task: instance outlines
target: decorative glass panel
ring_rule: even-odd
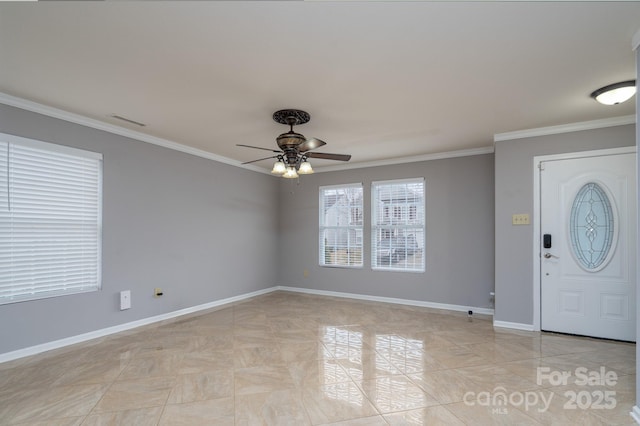
[[[614,230],[614,215],[610,200],[604,190],[596,183],[591,182],[584,185],[578,192],[574,200],[570,216],[570,235],[573,252],[580,265],[587,270],[597,270],[607,259],[613,244]]]

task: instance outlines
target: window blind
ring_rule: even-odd
[[[350,184],[346,185],[320,187],[319,214],[319,264],[325,266],[348,267],[362,267],[363,263],[363,193],[362,184]]]
[[[8,211],[9,207],[8,198],[9,193],[8,192],[8,143],[0,140],[0,213],[3,212]]]
[[[0,134],[0,149],[5,153],[0,155],[0,272],[0,304],[94,290],[101,288],[101,186],[102,158],[101,154]]]
[[[372,220],[371,224],[372,264],[372,269],[421,272],[425,270],[424,252],[425,232],[425,211],[424,178],[376,182],[372,182]]]

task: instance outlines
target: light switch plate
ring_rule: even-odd
[[[126,310],[131,308],[131,294],[130,290],[125,290],[127,291],[121,291],[120,294],[120,310]]]

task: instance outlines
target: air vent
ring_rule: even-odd
[[[136,125],[141,127],[145,127],[147,125],[146,124],[133,120],[126,118],[116,114],[111,114],[110,117],[126,122],[130,124]]]

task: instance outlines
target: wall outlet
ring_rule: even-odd
[[[155,288],[154,291],[154,297],[159,297],[163,295],[163,292],[161,288]]]
[[[120,294],[120,310],[126,310],[131,308],[131,293],[130,289],[125,291],[121,291]]]
[[[308,269],[304,269],[303,271],[303,275],[305,278],[309,277],[309,271]]]
[[[530,221],[529,214],[513,214],[512,217],[512,225],[529,225]]]

